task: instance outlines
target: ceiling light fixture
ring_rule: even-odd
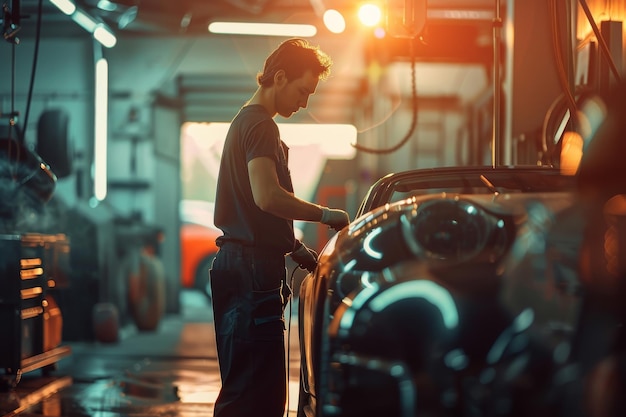
[[[117,4],[108,0],[99,0],[97,3],[97,8],[101,9],[102,10],[112,12],[117,10],[118,6]]]
[[[137,16],[138,12],[138,7],[136,6],[131,6],[122,13],[118,19],[118,28],[123,29],[125,28],[135,20]]]
[[[93,37],[105,47],[110,48],[114,46],[117,40],[115,35],[108,26],[98,19],[93,17],[79,8],[77,8],[73,2],[69,0],[50,0],[57,8],[65,14],[70,16],[72,20],[88,32],[92,34]]]
[[[70,15],[75,12],[76,8],[75,4],[72,1],[68,0],[50,0],[50,2],[54,5],[66,15]]]
[[[208,27],[209,32],[217,34],[251,35],[264,36],[304,37],[312,37],[316,35],[317,29],[315,26],[306,24],[284,24],[262,23],[238,22],[211,22]]]
[[[383,14],[381,8],[376,4],[369,4],[369,3],[361,6],[358,11],[358,17],[362,24],[369,27],[373,27],[377,25],[382,19]]]
[[[95,121],[94,122],[94,195],[97,200],[101,201],[105,199],[107,192],[107,166],[108,110],[108,84],[109,78],[108,63],[106,59],[101,58],[96,61],[95,70],[95,83],[94,106]]]
[[[97,26],[97,22],[89,15],[80,10],[76,10],[71,16],[72,20],[88,32],[93,33]]]
[[[317,17],[321,18],[326,28],[332,33],[339,34],[344,32],[346,28],[346,22],[344,16],[337,10],[325,7],[323,0],[309,0],[312,7]]]
[[[346,24],[345,19],[342,14],[338,11],[333,9],[327,9],[323,14],[323,20],[326,27],[330,32],[338,34],[345,32]]]
[[[117,40],[115,36],[108,28],[99,23],[93,32],[93,37],[104,46],[108,48],[115,46]]]

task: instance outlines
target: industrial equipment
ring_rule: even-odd
[[[57,362],[71,353],[71,347],[61,345],[63,321],[61,311],[53,297],[55,290],[68,285],[68,271],[70,247],[68,238],[63,234],[54,235],[29,233],[27,234],[0,234],[0,329],[3,333],[0,345],[0,388],[7,389],[14,387],[20,381],[22,374],[39,369],[46,373],[54,369]]]

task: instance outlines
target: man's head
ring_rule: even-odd
[[[299,109],[307,106],[309,96],[315,92],[319,80],[324,80],[329,76],[332,63],[331,58],[317,47],[313,46],[303,39],[295,38],[283,42],[272,52],[265,62],[263,72],[257,75],[257,83],[263,88],[274,88],[274,105],[277,112],[284,117],[288,117]]]
[[[268,87],[273,85],[274,81],[274,76],[277,71],[283,70],[287,79],[291,81],[304,75],[305,72],[311,71],[312,75],[321,80],[325,79],[329,76],[332,63],[331,58],[317,47],[311,45],[308,41],[298,38],[294,38],[282,42],[269,56],[265,61],[264,68],[262,73],[257,74],[257,81],[260,86]]]

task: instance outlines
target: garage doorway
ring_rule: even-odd
[[[208,270],[216,251],[215,240],[222,233],[213,225],[213,211],[220,160],[224,141],[230,124],[222,122],[216,123],[186,122],[181,127],[181,203],[180,207],[181,225],[181,287],[200,290],[210,301],[210,291],[208,285]],[[315,201],[328,159],[353,160],[356,152],[351,144],[356,142],[357,132],[355,126],[344,124],[322,124],[278,123],[281,137],[289,147],[289,163],[295,192],[299,197],[309,201]],[[304,236],[304,222],[295,222],[297,237],[312,247],[316,246],[307,239],[317,239],[316,235]]]

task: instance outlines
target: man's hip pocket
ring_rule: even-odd
[[[257,340],[281,340],[284,334],[285,326],[283,314],[283,305],[281,291],[281,287],[265,291],[252,291],[252,311],[251,334],[252,339]]]

